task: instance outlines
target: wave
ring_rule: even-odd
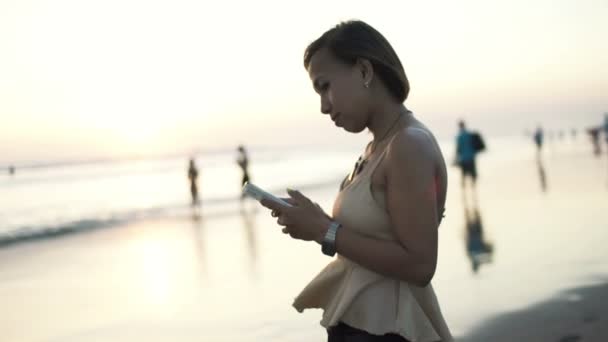
[[[0,232],[0,248],[9,246],[19,243],[54,238],[71,234],[105,228],[116,227],[144,220],[159,219],[173,219],[192,218],[197,209],[189,204],[180,203],[167,205],[162,207],[155,207],[126,210],[122,212],[106,213],[100,213],[86,217],[51,223],[44,223],[17,227],[4,232]],[[205,220],[218,218],[238,214],[241,209],[239,197],[228,197],[204,198],[201,204]],[[333,179],[304,185],[297,190],[310,191],[329,188],[338,186],[338,180]],[[267,190],[274,193],[278,193],[285,190],[285,187],[276,187]]]
[[[191,217],[194,209],[197,208],[187,204],[178,204],[161,207],[157,207],[127,210],[122,212],[106,213],[102,213],[83,218],[76,219],[48,224],[28,225],[15,228],[0,234],[0,247],[4,247],[22,242],[51,238],[73,233],[82,232],[103,228],[121,226],[138,221],[154,219],[171,218]],[[218,211],[222,211],[221,207],[231,203],[237,203],[237,198],[217,198],[207,200],[202,203],[206,210],[205,214],[206,218],[209,210],[209,216],[216,216]]]

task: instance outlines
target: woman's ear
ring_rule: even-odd
[[[358,59],[357,60],[357,67],[359,68],[364,86],[367,88],[369,87],[373,79],[374,75],[373,65],[371,63],[368,59],[360,58]]]

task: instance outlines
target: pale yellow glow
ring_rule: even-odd
[[[155,305],[160,305],[164,304],[170,300],[170,296],[175,292],[175,271],[173,266],[176,260],[175,250],[168,247],[166,242],[161,240],[156,237],[154,237],[137,243],[132,252],[134,259],[138,262],[141,273],[141,289],[148,302]]]
[[[605,1],[447,1],[430,3],[417,1],[375,1],[372,7],[368,1],[310,1],[297,5],[283,1],[236,1],[228,2],[115,0],[111,1],[43,0],[2,0],[0,10],[0,162],[98,155],[151,154],[246,143],[275,143],[302,133],[302,128],[326,126],[302,65],[302,50],[314,38],[343,19],[360,18],[375,26],[390,40],[401,57],[413,87],[408,105],[438,125],[449,130],[458,116],[509,115],[548,117],[555,115],[574,117],[581,112],[599,116],[608,109],[604,98],[608,90],[608,48],[604,38],[608,35],[608,6]],[[330,126],[321,128],[322,136],[333,134]],[[259,125],[261,121],[271,122],[268,127]],[[510,127],[518,133],[521,127]]]

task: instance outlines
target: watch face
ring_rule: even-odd
[[[324,242],[322,246],[322,252],[326,255],[330,256],[334,256],[336,252],[334,248],[333,249],[333,245],[334,244],[330,245]]]

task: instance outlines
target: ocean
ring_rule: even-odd
[[[62,164],[47,166],[32,166],[18,169],[14,175],[0,174],[0,209],[0,246],[34,238],[50,237],[67,233],[106,227],[138,220],[190,215],[190,196],[187,175],[188,156],[180,157]],[[284,193],[287,186],[304,190],[320,187],[336,187],[349,171],[365,146],[329,146],[325,147],[251,148],[249,152],[252,182],[274,193]],[[238,210],[241,172],[236,163],[236,153],[231,151],[195,155],[200,177],[198,182],[202,205],[208,217]],[[486,169],[498,167],[513,161],[530,158],[532,154],[531,142],[524,137],[493,138],[489,143],[488,152],[482,155]],[[560,153],[582,153],[590,148],[588,144],[580,139],[578,143],[561,144]],[[453,160],[454,145],[452,141],[442,141],[441,145],[447,162]]]
[[[106,227],[138,220],[181,216],[190,214],[190,193],[187,172],[188,157],[174,157],[159,159],[111,161],[67,164],[50,166],[19,168],[14,175],[1,175],[0,180],[1,195],[0,200],[0,245],[37,237],[47,237],[64,233]],[[262,185],[269,191],[280,192],[290,185],[308,188],[334,184],[342,177],[355,155],[356,151],[332,150],[315,150],[300,148],[288,150],[253,149],[249,152],[251,161],[250,172],[253,176],[252,182]],[[196,155],[195,159],[199,170],[198,188],[206,215],[217,215],[228,210],[235,210],[240,197],[241,172],[235,161],[236,154],[231,151]]]

